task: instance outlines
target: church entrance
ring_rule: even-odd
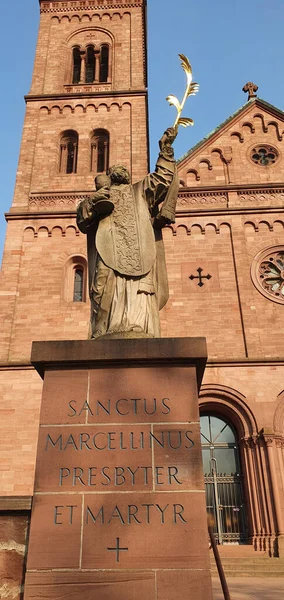
[[[219,544],[234,543],[247,543],[247,533],[244,502],[242,477],[239,456],[238,446],[236,434],[232,426],[225,420],[213,414],[207,413],[202,415],[200,419],[201,431],[201,437],[205,483],[207,511],[209,523],[213,528],[216,539]]]

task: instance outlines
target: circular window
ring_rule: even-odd
[[[278,158],[278,151],[274,147],[266,145],[256,145],[252,150],[250,156],[252,161],[256,164],[262,166],[268,166],[275,163]]]
[[[274,247],[265,249],[256,256],[253,262],[251,272],[253,282],[256,288],[266,297],[278,303],[284,304],[284,246],[276,246]]]

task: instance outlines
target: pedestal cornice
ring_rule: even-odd
[[[55,365],[72,368],[90,365],[105,365],[109,363],[127,366],[136,366],[151,361],[151,365],[155,364],[160,366],[171,361],[171,365],[185,365],[196,364],[196,369],[198,386],[200,387],[207,360],[207,353],[206,338],[160,338],[101,340],[33,342],[31,358],[31,362],[41,376],[43,377],[45,370]]]

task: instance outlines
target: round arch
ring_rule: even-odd
[[[213,527],[214,533],[220,544],[227,543],[247,543],[254,530],[251,517],[252,507],[252,502],[249,491],[250,484],[244,445],[257,436],[257,425],[255,417],[246,402],[245,396],[233,388],[227,386],[215,384],[208,384],[201,387],[199,402],[201,422],[203,463],[206,495],[206,502],[208,517]]]
[[[257,435],[258,431],[257,423],[255,417],[246,402],[245,396],[233,388],[216,384],[206,384],[201,386],[199,401],[200,413],[210,410],[228,419],[236,429],[239,439],[251,437]]]
[[[106,29],[98,26],[93,26],[89,27],[83,27],[79,28],[75,31],[72,32],[67,38],[67,42],[70,48],[73,44],[75,45],[79,45],[75,42],[76,41],[72,42],[73,38],[77,36],[82,33],[87,33],[100,32],[104,34],[111,40],[112,44],[114,43],[115,39],[113,33]],[[83,43],[85,46],[85,41]],[[71,41],[71,46],[70,44]]]
[[[87,261],[85,256],[81,255],[75,255],[75,254],[68,257],[63,267],[63,278],[62,297],[65,302],[73,302],[71,303],[78,301],[74,297],[76,285],[76,273],[80,273],[81,287],[80,302],[86,302],[87,294]]]

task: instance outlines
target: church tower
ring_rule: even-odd
[[[76,228],[76,204],[94,189],[94,177],[113,164],[125,164],[135,182],[148,173],[147,76],[145,19],[146,1],[116,0],[40,0],[40,24],[31,89],[26,98],[26,113],[13,203],[10,211],[6,216],[8,224],[1,276],[1,322],[4,330],[1,338],[0,359],[2,366],[0,375],[4,398],[8,399],[11,415],[10,427],[13,434],[12,462],[9,466],[11,478],[5,480],[2,494],[32,494],[35,450],[41,383],[30,365],[31,342],[35,340],[86,339],[88,334],[89,312],[86,260],[86,237]],[[22,425],[23,421],[26,429],[23,436]],[[23,471],[23,452],[26,466]]]
[[[112,164],[124,164],[130,171],[133,181],[138,180],[148,172],[147,81],[145,25],[145,0],[133,3],[129,0],[92,0],[48,1],[40,0],[40,26],[31,89],[26,98],[26,112],[13,205],[7,217],[8,229],[3,263],[5,328],[4,344],[1,349],[1,361],[29,362],[31,341],[37,339],[83,339],[87,337],[89,314],[87,287],[85,237],[76,229],[75,214],[77,203],[94,189],[94,177]]]

